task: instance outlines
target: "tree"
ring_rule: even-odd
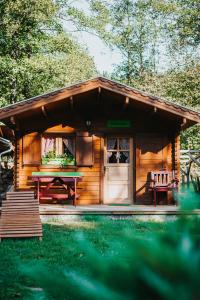
[[[10,103],[14,103],[19,100],[33,96],[62,86],[73,81],[81,80],[95,75],[95,69],[93,61],[89,56],[86,50],[81,47],[70,35],[65,32],[62,22],[59,18],[59,14],[63,6],[69,5],[67,0],[60,0],[56,1],[50,0],[33,0],[29,1],[23,0],[17,0],[14,2],[11,0],[2,0],[0,7],[0,83],[1,92],[0,106]]]
[[[196,50],[199,44],[200,36],[199,1],[195,0],[165,0],[161,1],[153,0],[152,1],[144,0],[140,1],[136,0],[115,1],[91,0],[90,2],[93,15],[90,22],[85,20],[84,26],[91,28],[102,37],[104,41],[114,49],[118,49],[122,55],[122,60],[115,68],[111,76],[113,78],[145,91],[156,94],[171,100],[198,110],[200,108],[199,101],[199,60]],[[187,148],[198,148],[200,143],[200,131],[198,125],[182,134],[182,147]],[[165,71],[161,72],[159,67],[163,64],[162,60],[167,56],[167,67]],[[159,56],[159,50],[163,51],[164,55]],[[93,22],[95,16],[97,21]]]
[[[134,1],[136,2],[128,0],[124,1],[120,1],[115,4],[111,7],[112,17],[112,32],[114,39],[115,47],[119,49],[122,55],[122,60],[121,64],[116,67],[113,75],[118,78],[125,81],[129,84],[131,83],[133,77],[135,78],[142,77],[144,73],[149,70],[154,69],[155,71],[155,54],[156,32],[156,26],[152,19],[149,16],[149,1]]]
[[[151,70],[156,70],[156,62],[158,30],[158,25],[153,12],[151,2],[150,0],[121,0],[117,1],[89,0],[91,12],[87,17],[82,13],[78,12],[75,8],[69,12],[76,20],[77,29],[80,30],[84,29],[91,33],[98,35],[111,49],[120,51],[123,60],[115,67],[113,77],[130,84],[133,77],[142,77],[144,72]]]
[[[174,27],[178,32],[179,37],[183,46],[187,45],[198,46],[200,42],[200,4],[199,0],[175,0],[175,4],[176,3],[178,7],[177,20]]]
[[[188,66],[181,69],[172,69],[167,72],[163,74],[158,74],[146,73],[142,80],[140,79],[132,79],[132,85],[137,88],[165,98],[169,100],[180,104],[189,107],[198,111],[200,110],[200,91],[199,86],[200,70],[200,66],[197,62],[191,61]],[[185,131],[181,135],[181,145],[182,149],[199,149],[200,141],[200,126],[196,125]]]

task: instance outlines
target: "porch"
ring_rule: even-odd
[[[40,204],[40,215],[46,216],[71,215],[104,215],[117,216],[146,215],[150,215],[154,216],[159,215],[175,215],[190,214],[188,215],[195,214],[200,214],[200,208],[193,211],[180,210],[178,206],[172,205],[160,205],[156,206],[148,205],[119,205],[80,205],[75,207],[72,205],[60,205]]]

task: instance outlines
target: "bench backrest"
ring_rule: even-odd
[[[161,186],[159,187],[165,186],[174,185],[175,188],[175,181],[174,183],[175,176],[175,172],[173,171],[152,171],[151,174],[151,179],[153,183],[154,181],[154,186]]]

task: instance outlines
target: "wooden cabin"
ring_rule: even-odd
[[[200,122],[200,113],[176,104],[102,77],[93,79],[26,100],[0,109],[0,120],[15,132],[15,159],[14,182],[15,189],[18,190],[30,188],[31,184],[30,175],[36,171],[60,171],[67,172],[72,171],[83,172],[83,179],[79,184],[79,192],[80,196],[77,203],[82,205],[93,204],[152,204],[152,196],[149,190],[150,172],[157,170],[175,170],[177,177],[180,177],[180,131]],[[164,194],[160,203],[167,203]],[[173,199],[169,198],[168,202],[173,203]]]

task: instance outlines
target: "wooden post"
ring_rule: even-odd
[[[48,118],[48,116],[45,106],[42,106],[41,108],[43,116],[46,118]]]
[[[74,203],[73,203],[76,208],[76,200],[77,194],[76,190],[77,186],[77,178],[74,178],[74,186],[75,190],[74,199]]]
[[[100,138],[100,204],[103,204],[104,196],[104,138],[102,135]]]
[[[70,108],[73,112],[74,106],[74,104],[73,97],[71,96],[69,101],[70,105]]]
[[[154,206],[156,206],[156,188],[154,188]]]
[[[38,202],[39,204],[40,196],[40,180],[38,177],[37,186],[37,196]]]

